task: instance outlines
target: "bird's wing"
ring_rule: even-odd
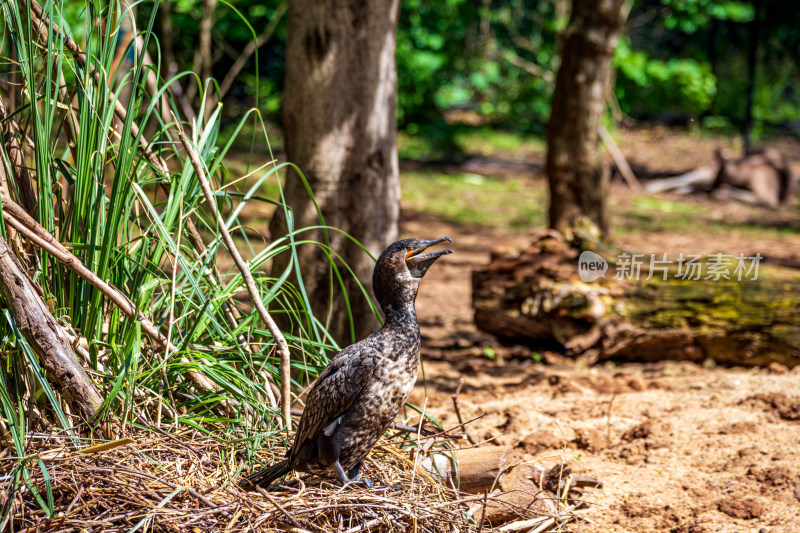
[[[319,376],[317,382],[308,395],[305,408],[298,426],[293,449],[298,451],[304,442],[317,438],[324,426],[344,413],[357,397],[373,375],[376,362],[367,345],[360,343],[348,347],[334,357],[326,368]]]

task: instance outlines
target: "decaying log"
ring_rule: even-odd
[[[648,193],[669,192],[680,194],[699,193],[709,193],[719,201],[736,200],[747,203],[777,207],[788,202],[793,194],[795,178],[786,156],[778,150],[771,148],[762,148],[737,159],[726,158],[719,149],[715,151],[716,165],[701,167],[681,175],[647,182],[643,189]]]
[[[4,239],[0,236],[0,291],[13,316],[18,328],[38,357],[54,389],[59,392],[69,406],[71,411],[87,421],[94,417],[103,400],[91,381],[77,360],[66,335],[49,310],[42,297],[26,274]]]
[[[700,362],[710,358],[719,363],[763,367],[775,361],[791,368],[800,364],[800,270],[761,263],[756,280],[746,277],[741,280],[731,271],[728,279],[705,278],[713,255],[702,260],[702,277],[698,279],[676,279],[676,260],[668,272],[655,271],[648,280],[650,255],[646,254],[638,277],[617,279],[623,252],[601,253],[609,265],[604,277],[588,282],[580,280],[578,268],[579,249],[571,247],[558,233],[550,232],[535,237],[531,245],[523,251],[504,251],[493,254],[489,264],[473,273],[473,304],[477,327],[507,341],[539,348],[557,345],[590,361],[601,359],[650,361],[672,358]]]
[[[553,516],[558,513],[557,496],[546,487],[539,485],[542,469],[533,465],[519,465],[512,468],[501,477],[499,485],[500,492],[486,502],[485,520],[495,526],[529,515],[542,516]]]
[[[794,177],[791,170],[788,159],[782,152],[773,148],[763,148],[751,152],[741,158],[735,159],[725,158],[720,149],[715,152],[719,170],[711,187],[711,191],[716,191],[725,186],[729,186],[733,191],[749,193],[745,195],[740,194],[733,197],[747,202],[774,207],[787,203],[792,198],[794,187]]]
[[[553,516],[557,511],[556,498],[553,493],[538,485],[535,481],[540,479],[541,474],[537,474],[538,469],[531,465],[521,465],[514,455],[511,447],[485,446],[462,450],[456,450],[450,453],[437,452],[430,458],[426,458],[422,463],[423,468],[436,475],[445,483],[456,487],[461,491],[473,493],[488,493],[483,510],[484,502],[473,504],[472,516],[483,516],[485,521],[495,526],[517,519],[528,514],[539,516]]]

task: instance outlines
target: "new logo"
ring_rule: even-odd
[[[591,251],[586,250],[581,253],[578,260],[578,268],[579,278],[583,281],[588,283],[604,277],[608,269],[608,262],[601,256]]]

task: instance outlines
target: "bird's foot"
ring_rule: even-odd
[[[373,484],[368,478],[360,478],[360,473],[361,463],[359,463],[351,469],[350,468],[349,475],[345,472],[338,460],[332,464],[337,478],[343,487],[354,484],[363,484],[368,489],[373,489]]]
[[[377,487],[374,488],[375,491],[397,491],[402,490],[406,487],[405,486],[401,484],[386,484],[388,485],[384,485]]]
[[[374,488],[373,484],[369,479],[365,478],[355,478],[350,481],[353,483],[361,483],[368,489],[372,489]]]
[[[342,483],[342,486],[345,487],[359,485],[363,485],[367,489],[374,489],[374,485],[369,479],[365,478],[359,478],[355,479],[351,478],[349,481]]]
[[[351,482],[360,482],[364,484],[367,489],[372,489],[374,484],[368,479],[364,478],[360,478],[360,471],[363,464],[363,460],[355,465],[348,473],[348,477],[350,478]]]

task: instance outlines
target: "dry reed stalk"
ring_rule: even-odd
[[[249,295],[262,321],[272,335],[280,360],[281,392],[281,410],[286,428],[290,430],[292,425],[290,409],[291,403],[291,356],[289,352],[288,345],[282,333],[270,315],[265,306],[248,265],[241,256],[216,205],[212,189],[203,167],[203,163],[193,145],[186,136],[180,123],[176,117],[175,124],[178,132],[178,136],[188,156],[203,191],[209,209],[213,213],[227,248],[241,274]],[[266,389],[270,388],[267,383]]]

